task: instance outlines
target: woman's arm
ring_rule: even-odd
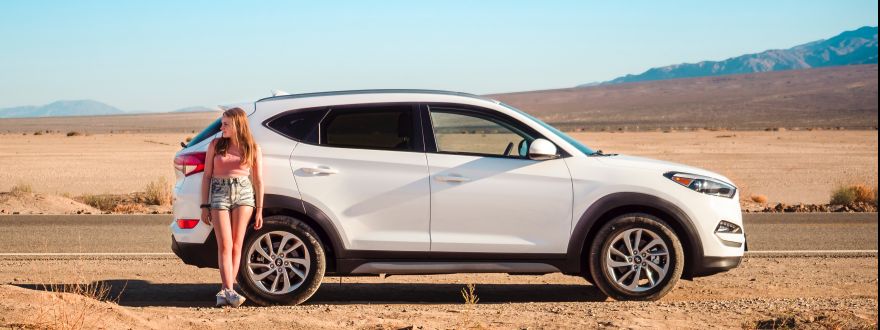
[[[214,151],[216,140],[216,138],[210,142],[206,152],[205,163],[205,168],[203,172],[200,195],[201,195],[200,204],[209,204],[209,192],[212,174],[213,174],[213,167]],[[202,208],[202,220],[208,224],[211,224],[209,210]]]

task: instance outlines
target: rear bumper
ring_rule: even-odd
[[[186,264],[196,266],[202,268],[218,268],[217,246],[215,238],[212,233],[204,243],[194,243],[178,242],[172,234],[172,251]]]

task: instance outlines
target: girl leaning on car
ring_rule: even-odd
[[[234,290],[241,257],[243,242],[248,223],[255,212],[254,229],[259,229],[263,226],[262,211],[263,196],[262,173],[262,157],[261,150],[252,137],[245,112],[240,108],[232,108],[223,112],[221,119],[221,137],[213,140],[207,150],[204,173],[201,190],[201,220],[207,224],[212,225],[218,246],[218,262],[222,286],[220,291],[216,295],[216,305],[237,307],[244,303],[245,298]]]

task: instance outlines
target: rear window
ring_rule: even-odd
[[[219,132],[220,132],[221,120],[222,119],[218,118],[209,125],[201,132],[192,139],[185,147],[189,147],[194,145],[210,137]]]
[[[325,109],[312,109],[308,110],[295,111],[282,115],[267,122],[266,126],[276,132],[287,137],[297,141],[318,144],[318,135],[317,124],[324,116],[327,110]]]

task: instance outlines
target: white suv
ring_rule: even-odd
[[[725,177],[705,170],[672,163],[594,151],[544,122],[501,102],[465,93],[418,90],[366,90],[275,96],[245,106],[255,141],[262,147],[265,178],[264,225],[260,230],[247,229],[238,281],[247,298],[259,304],[299,304],[315,293],[324,275],[423,274],[494,272],[517,274],[565,273],[584,277],[609,296],[619,300],[657,300],[670,291],[681,277],[690,278],[726,271],[739,265],[746,247],[737,190]],[[211,139],[219,137],[219,119],[176,154],[177,181],[174,190],[173,250],[186,264],[217,268],[216,242],[211,227],[199,221],[200,188],[206,149]]]

